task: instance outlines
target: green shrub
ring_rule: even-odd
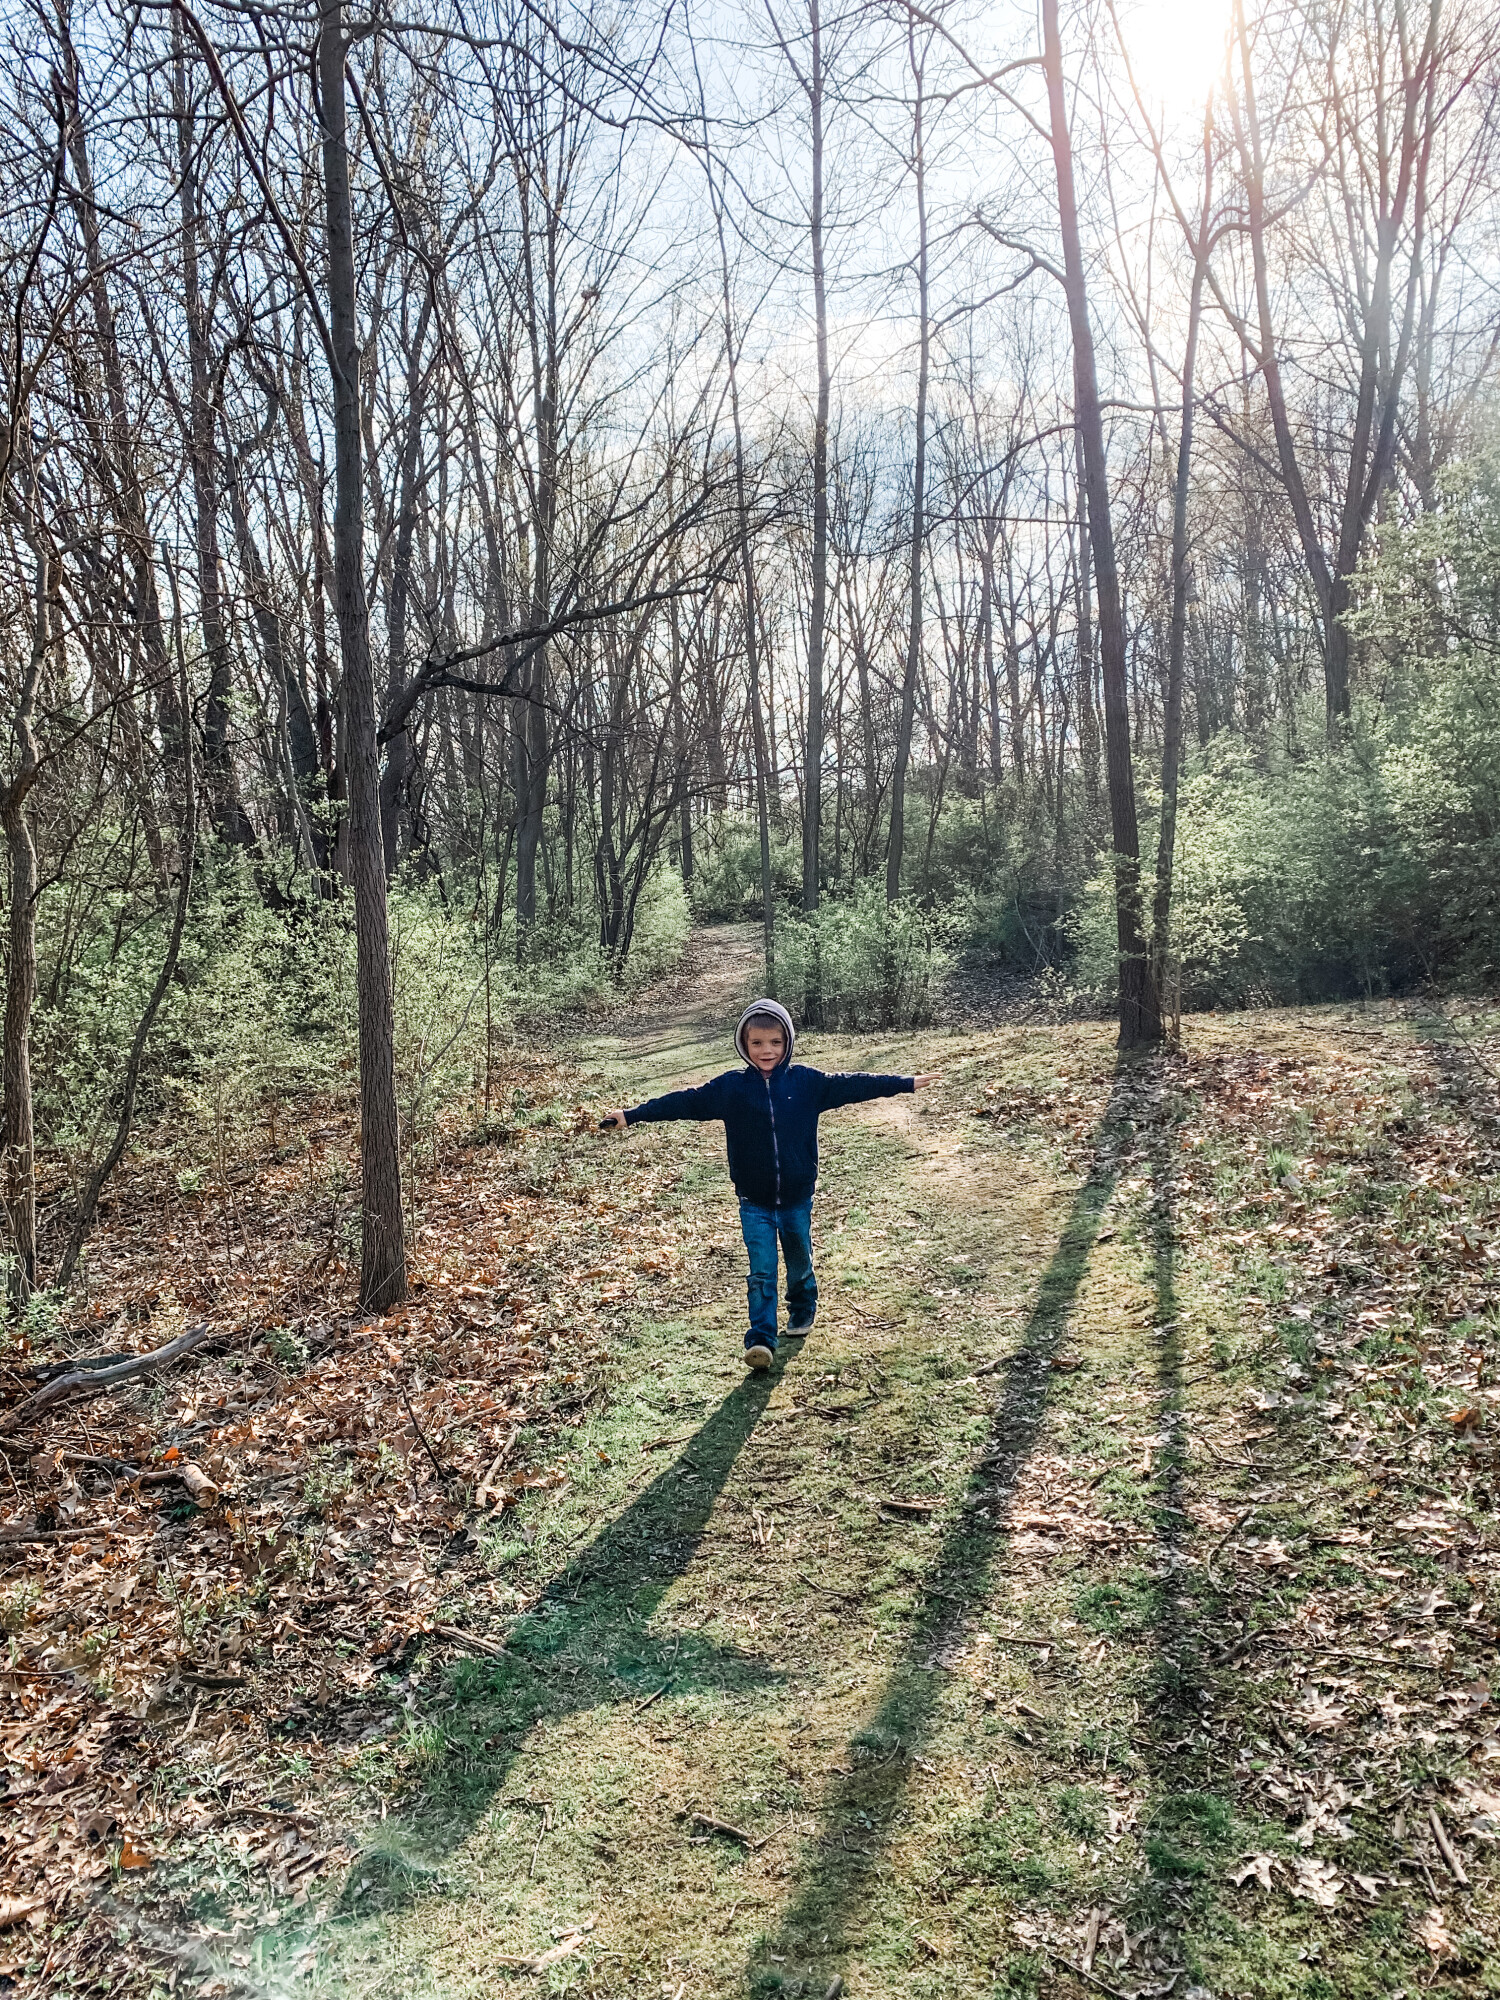
[[[204,845],[178,966],[148,1041],[139,1101],[141,1123],[168,1117],[179,1131],[198,1134],[221,1160],[251,1126],[280,1142],[283,1106],[318,1093],[354,1096],[358,1062],[355,945],[349,901],[264,900],[241,857]],[[451,907],[432,885],[404,878],[390,888],[389,921],[398,1101],[409,1146],[425,1142],[443,1108],[481,1085],[486,1060],[522,1036],[533,1018],[594,1005],[664,973],[680,953],[689,913],[679,878],[661,868],[643,886],[630,960],[620,968],[600,946],[591,910],[535,927],[520,962],[512,922],[487,944],[467,898]],[[44,897],[39,911],[39,999],[32,1031],[38,1131],[48,1144],[73,1151],[91,1145],[110,1124],[130,1044],[161,963],[172,913],[124,892],[100,895],[85,926],[75,911]]]
[[[693,878],[690,893],[693,917],[705,924],[757,920],[763,913],[758,822],[755,812],[719,814],[695,833]],[[801,829],[794,821],[784,820],[771,824],[772,891],[778,901],[800,899],[802,876]]]
[[[927,910],[909,901],[887,904],[881,883],[866,879],[844,898],[824,900],[811,918],[783,916],[777,935],[777,988],[809,1017],[828,1027],[857,1030],[920,1025],[931,1019],[943,978],[951,968],[963,933],[966,912],[956,909]]]

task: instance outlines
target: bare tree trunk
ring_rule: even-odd
[[[919,348],[914,450],[909,577],[909,615],[893,773],[886,873],[887,902],[895,902],[900,893],[905,831],[905,798],[922,642],[922,575],[925,541],[925,476],[927,409],[930,373],[929,258],[924,142],[924,73],[916,52],[914,16],[907,15],[908,59],[916,86],[913,115],[913,159],[918,226],[917,270],[919,321]]]
[[[324,0],[319,19],[317,59],[320,86],[336,461],[334,535],[335,591],[342,660],[342,694],[348,778],[348,857],[355,904],[360,1069],[362,1220],[360,1303],[367,1311],[381,1310],[406,1298],[398,1117],[394,1073],[394,1018],[380,808],[376,702],[364,576],[363,492],[355,265],[346,128],[345,41],[340,0]]]
[[[1065,102],[1057,0],[1042,0],[1044,57],[1067,298],[1074,359],[1075,417],[1081,439],[1098,607],[1098,632],[1104,696],[1107,779],[1112,821],[1119,977],[1120,1046],[1127,1048],[1161,1040],[1163,1031],[1142,924],[1138,829],[1131,757],[1126,642],[1113,536],[1104,435],[1076,203],[1071,142]]]
[[[815,912],[819,902],[822,805],[821,772],[824,737],[824,664],[827,597],[829,420],[831,397],[824,236],[824,82],[820,0],[810,0],[811,64],[807,87],[811,120],[812,186],[810,229],[814,295],[817,385],[813,448],[813,499],[803,855],[803,913]],[[814,1015],[819,1009],[817,994],[809,997]]]
[[[824,75],[820,0],[809,0],[811,35],[811,68],[809,82],[812,152],[812,194],[810,226],[814,294],[817,385],[813,448],[813,506],[806,740],[804,785],[803,914],[816,914],[820,896],[824,711],[824,665],[827,601],[829,419],[831,398],[824,234]],[[815,931],[804,1006],[808,1021],[817,1024],[822,1018],[822,935]]]
[[[1094,631],[1092,609],[1092,548],[1088,522],[1081,436],[1075,429],[1078,496],[1077,634],[1076,687],[1078,731],[1086,813],[1090,822],[1089,847],[1092,852],[1094,840],[1093,824],[1099,803],[1100,777],[1100,751],[1095,689]]]
[[[131,432],[117,325],[108,286],[108,264],[100,239],[98,207],[81,101],[80,68],[72,41],[64,37],[63,89],[67,115],[67,144],[77,186],[76,202],[83,238],[91,304],[97,333],[108,420],[100,423],[96,445],[106,486],[113,486],[112,503],[133,585],[132,617],[142,643],[151,686],[170,735],[181,734],[188,725],[186,716],[177,713],[173,679],[167,657],[145,500]],[[165,898],[167,881],[163,842],[155,805],[146,776],[138,722],[128,702],[120,710],[131,745],[131,764],[138,777],[138,807],[159,896]]]
[[[200,286],[197,151],[179,14],[172,12],[173,108],[177,127],[181,250],[190,383],[187,441],[194,495],[198,609],[209,670],[204,729],[204,763],[210,809],[221,840],[248,849],[254,847],[254,835],[240,798],[233,768],[230,739],[232,667],[221,589],[217,507],[214,396],[208,348],[208,327]]]
[[[741,572],[748,697],[754,760],[766,992],[774,995],[776,988],[775,909],[770,846],[769,753],[760,684],[759,615],[750,524],[747,471],[739,393],[738,350],[722,200],[714,179],[712,156],[705,143],[704,161],[715,219],[721,270],[723,326],[733,435],[737,541]]]
[[[49,646],[57,581],[54,561],[39,548],[32,646],[17,701],[14,729],[18,759],[14,776],[0,795],[0,809],[10,860],[11,914],[3,1040],[3,1122],[0,1126],[0,1144],[3,1148],[5,1195],[13,1252],[7,1278],[7,1293],[13,1305],[23,1305],[36,1286],[36,1213],[34,1121],[29,1039],[36,984],[36,901],[38,893],[37,855],[25,809],[41,766],[34,726],[36,700]]]
[[[405,655],[418,496],[417,489],[427,378],[421,361],[435,297],[430,280],[413,338],[406,380],[406,432],[401,459],[398,509],[387,608],[388,657],[386,699],[388,707],[396,701],[406,684],[408,673]],[[414,724],[410,719],[387,745],[385,766],[381,781],[382,842],[387,879],[394,876],[398,859],[400,817],[416,775]]]
[[[324,773],[314,719],[299,675],[287,654],[281,618],[274,602],[269,578],[253,533],[244,494],[242,469],[231,446],[226,445],[227,490],[237,553],[266,671],[284,699],[292,781],[297,790],[296,813],[309,853],[311,867],[320,872],[328,867],[328,839],[323,826],[312,817],[311,808],[325,790]]]
[[[1194,421],[1196,351],[1210,242],[1212,183],[1212,109],[1205,115],[1203,199],[1195,251],[1183,363],[1181,418],[1173,501],[1170,629],[1163,723],[1162,802],[1153,900],[1151,984],[1159,1007],[1166,990],[1180,765],[1190,569],[1188,509]]]
[[[1348,329],[1360,363],[1334,558],[1329,562],[1299,460],[1275,336],[1266,245],[1265,158],[1255,89],[1250,33],[1242,0],[1238,0],[1233,23],[1243,82],[1243,113],[1235,109],[1236,138],[1245,185],[1245,213],[1255,292],[1256,338],[1239,322],[1239,332],[1264,377],[1281,473],[1322,618],[1326,724],[1335,739],[1350,711],[1350,645],[1346,619],[1363,539],[1392,470],[1403,384],[1411,354],[1421,253],[1427,218],[1427,168],[1437,123],[1436,79],[1441,0],[1428,0],[1426,33],[1420,45],[1409,40],[1402,16],[1401,74],[1390,79],[1388,102],[1401,108],[1399,132],[1380,127],[1378,159],[1343,140],[1335,154],[1339,171],[1355,175],[1362,191],[1374,194],[1376,212],[1367,225],[1374,248],[1374,267],[1359,273],[1359,324]],[[1400,319],[1393,318],[1393,270],[1400,238],[1408,227],[1413,244]]]
[[[125,1069],[119,1114],[110,1147],[85,1181],[56,1280],[59,1289],[68,1286],[96,1214],[101,1191],[123,1156],[132,1131],[140,1076],[150,1032],[177,968],[191,895],[197,832],[197,799],[191,729],[183,728],[178,735],[183,764],[183,813],[179,883],[170,932],[161,967],[136,1028]],[[179,604],[175,621],[178,679],[175,696],[178,713],[186,718],[191,709]]]

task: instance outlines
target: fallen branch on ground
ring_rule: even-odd
[[[500,1642],[447,1624],[436,1624],[431,1628],[437,1635],[490,1656],[525,1665],[532,1671],[545,1678],[547,1671],[523,1654],[513,1651]]]
[[[97,1391],[114,1387],[171,1362],[190,1352],[208,1338],[215,1329],[200,1323],[158,1349],[103,1368],[81,1367],[58,1377],[18,1405],[4,1420],[3,1429],[9,1431],[16,1429],[33,1416],[78,1391]]]
[[[1086,1971],[1081,1966],[1050,1947],[1045,1947],[1047,1955],[1058,1965],[1107,1995],[1111,1996],[1111,2000],[1127,2000],[1121,1990],[1107,1983],[1090,1970]]]

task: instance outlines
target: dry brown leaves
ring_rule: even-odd
[[[54,1536],[0,1548],[8,1716],[0,1733],[9,1784],[0,1978],[35,1964],[38,1926],[83,1908],[114,1873],[143,1880],[160,1858],[214,1833],[273,1890],[302,1892],[341,1852],[327,1825],[294,1809],[316,1793],[325,1822],[361,1742],[386,1737],[402,1718],[376,1687],[430,1638],[445,1597],[489,1583],[472,1550],[481,1519],[563,1481],[548,1465],[548,1432],[577,1421],[598,1390],[609,1325],[622,1300],[669,1289],[683,1260],[671,1227],[650,1220],[650,1187],[635,1175],[628,1204],[596,1185],[589,1155],[571,1155],[567,1119],[477,1147],[452,1134],[418,1188],[411,1303],[373,1323],[351,1319],[345,1239],[355,1164],[348,1128],[315,1124],[305,1153],[284,1149],[198,1193],[179,1193],[166,1157],[118,1180],[93,1247],[88,1304],[40,1355],[12,1346],[0,1382],[11,1407],[35,1386],[38,1360],[157,1348],[186,1320],[208,1320],[221,1336],[162,1378],[59,1405],[6,1441],[7,1495],[0,1535]],[[106,1928],[87,1923],[48,1955],[41,1980],[102,1967],[115,1947]],[[574,1099],[568,1071],[538,1056],[498,1083],[522,1085],[531,1108]],[[195,1464],[218,1490],[217,1505],[195,1506],[177,1474]]]

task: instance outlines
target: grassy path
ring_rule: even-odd
[[[1349,1789],[1298,1799],[1315,1831],[1303,1840],[1249,1782],[1280,1754],[1269,1673],[1241,1665],[1214,1568],[1279,1466],[1295,1468],[1306,1441],[1265,1439],[1243,1397],[1259,1362],[1213,1272],[1180,1262],[1173,1159],[1181,1113],[1163,1114],[1160,1081],[1119,1075],[1103,1028],[807,1040],[805,1057],[825,1067],[943,1068],[943,1089],[827,1118],[816,1222],[823,1307],[811,1338],[786,1345],[770,1379],[743,1379],[741,1254],[718,1128],[660,1127],[575,1143],[619,1202],[649,1164],[673,1163],[671,1194],[641,1226],[667,1230],[686,1256],[674,1280],[641,1285],[605,1396],[581,1412],[560,1461],[568,1476],[487,1530],[488,1593],[451,1610],[456,1624],[495,1634],[494,1606],[512,1602],[503,1657],[456,1657],[441,1699],[413,1718],[410,1756],[304,1969],[321,1990],[399,1996],[550,1992],[676,1999],[761,1992],[912,2000],[973,1994],[1375,1995],[1439,1978],[1436,1991],[1500,1991],[1500,1969],[1476,1946],[1424,1950],[1419,1927],[1442,1885],[1374,1871],[1368,1907],[1342,1883],[1336,1923],[1302,1864],[1323,1848],[1316,1816],[1353,1816]],[[580,1048],[581,1087],[604,1103],[710,1073],[722,1063],[723,1015],[746,966],[723,961],[700,996],[626,1038],[599,1038]],[[1252,1855],[1297,1894],[1230,1887],[1227,1870]],[[1337,1854],[1346,1876],[1377,1837],[1362,1823]]]

